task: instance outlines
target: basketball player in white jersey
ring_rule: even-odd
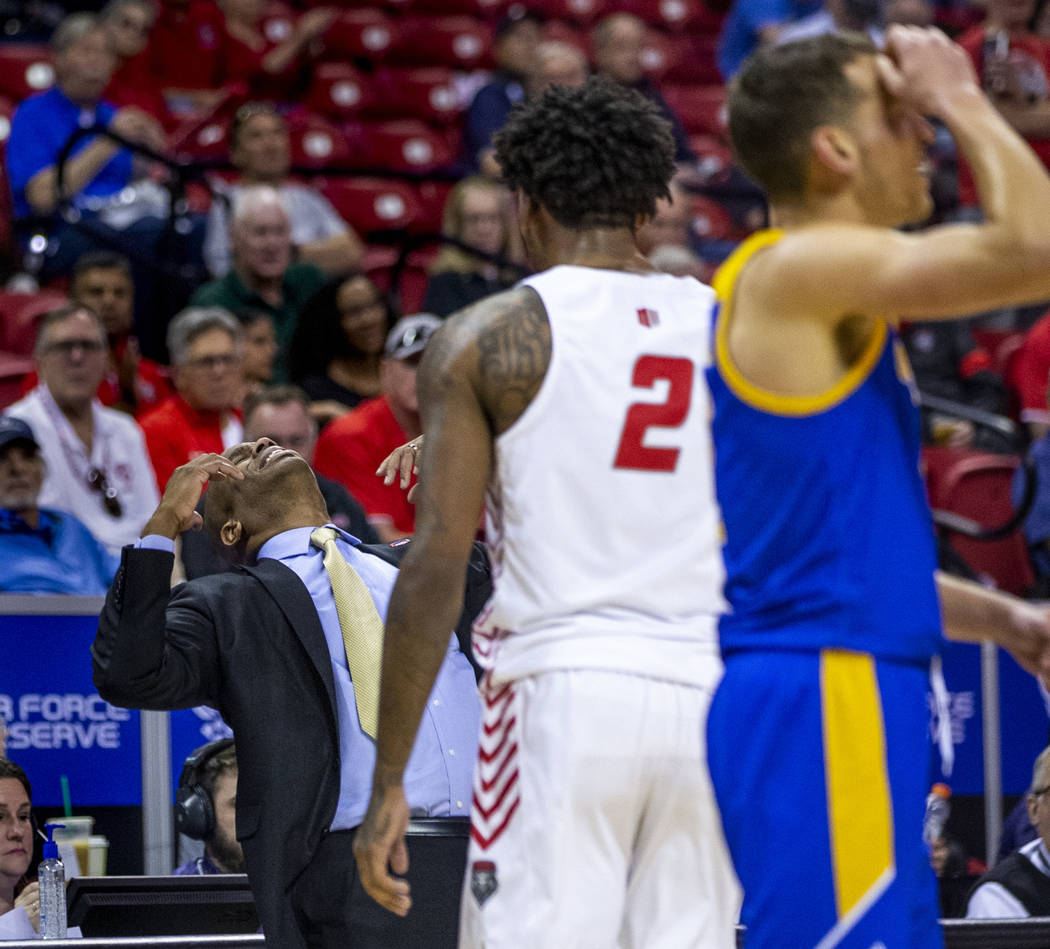
[[[667,193],[674,155],[669,127],[643,98],[600,79],[577,89],[552,89],[514,114],[494,144],[506,180],[517,192],[523,233],[532,263],[545,271],[454,316],[431,340],[419,372],[419,399],[427,439],[414,542],[402,565],[388,612],[374,794],[354,843],[363,885],[384,907],[405,915],[412,902],[403,874],[408,862],[403,836],[410,815],[400,784],[427,698],[460,609],[464,573],[484,502],[495,592],[475,628],[474,651],[486,670],[468,864],[461,913],[460,946],[490,949],[731,948],[739,899],[706,769],[703,736],[708,703],[722,670],[715,639],[723,579],[709,427],[711,406],[704,379],[713,304],[713,291],[695,280],[655,273],[636,248],[634,232]]]

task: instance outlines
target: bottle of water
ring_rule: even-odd
[[[942,783],[936,783],[932,787],[926,801],[926,808],[923,826],[923,839],[927,846],[931,846],[937,840],[941,838],[950,813],[950,801],[951,791],[949,787]]]
[[[63,824],[44,824],[48,839],[43,846],[43,859],[38,866],[38,878],[40,902],[40,934],[43,939],[67,938],[67,926],[65,876],[64,865],[59,855],[57,843],[52,839],[53,830],[65,827]]]

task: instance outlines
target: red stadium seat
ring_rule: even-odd
[[[10,135],[11,125],[11,119],[15,109],[15,102],[6,96],[0,96],[0,154],[2,154]]]
[[[544,40],[565,42],[578,48],[589,61],[591,53],[589,42],[586,32],[582,28],[573,25],[563,20],[549,20],[544,25],[543,32]]]
[[[302,111],[288,115],[288,126],[291,140],[292,164],[299,169],[319,171],[331,168],[344,168],[350,166],[350,149],[342,130],[327,119],[313,113]]]
[[[468,16],[476,18],[491,20],[499,16],[508,5],[509,0],[410,0],[410,8],[413,13],[446,16]]]
[[[27,374],[34,369],[34,361],[29,357],[4,352],[0,352],[0,409],[6,408],[21,398],[22,381]]]
[[[670,37],[670,42],[672,53],[670,66],[664,75],[664,80],[670,82],[716,86],[722,84],[722,78],[717,65],[717,36],[693,34],[683,34]]]
[[[696,196],[692,199],[693,209],[693,220],[690,226],[693,233],[703,240],[732,240],[738,237],[730,212],[723,205],[711,198],[703,196]]]
[[[363,169],[380,169],[388,171],[425,173],[450,164],[454,158],[454,153],[447,139],[419,120],[401,120],[381,123],[348,123],[343,130],[351,151],[351,167]]]
[[[450,70],[439,68],[420,69],[384,69],[377,72],[374,77],[372,102],[366,111],[377,118],[416,118],[444,124],[458,119],[463,107],[455,87],[453,76]]]
[[[29,44],[0,44],[0,93],[18,102],[30,96],[50,88],[54,81],[54,74],[47,45]]]
[[[354,117],[367,107],[375,103],[371,80],[347,63],[321,62],[314,67],[311,84],[303,100],[303,104],[312,111],[335,118],[345,119]]]
[[[666,82],[660,89],[667,102],[678,115],[689,133],[701,133],[718,136],[724,135],[726,130],[726,89],[720,85],[673,85]]]
[[[429,267],[437,255],[437,250],[423,250],[411,254],[402,272],[395,300],[402,313],[407,315],[420,312],[429,276]],[[368,276],[383,290],[390,290],[391,265],[384,263],[367,269]]]
[[[435,233],[441,231],[444,211],[448,198],[453,188],[453,183],[446,181],[423,181],[417,187],[417,195],[422,207],[422,215],[417,224],[418,230]]]
[[[531,0],[529,6],[549,20],[564,20],[583,25],[589,25],[601,18],[612,5],[606,0]],[[617,3],[616,8],[621,8]]]
[[[372,8],[344,11],[326,33],[324,39],[326,58],[338,61],[353,57],[363,57],[371,61],[381,61],[388,53],[394,41],[396,32],[393,22],[380,10]]]
[[[423,214],[423,208],[411,186],[403,182],[373,178],[361,177],[318,180],[314,183],[340,214],[357,232],[366,236],[379,232],[395,230],[408,230]]]
[[[292,34],[298,15],[289,5],[278,0],[270,0],[262,20],[261,28],[268,40],[274,43],[279,43],[284,41]]]
[[[699,168],[707,183],[723,181],[727,178],[732,164],[732,156],[730,148],[722,137],[703,134],[689,136],[689,145],[697,157]]]
[[[703,32],[716,36],[720,29],[722,17],[711,12],[703,0],[619,0],[616,5],[616,9],[633,13],[652,25],[678,33],[687,32]]]
[[[468,17],[404,17],[388,58],[388,62],[408,66],[442,66],[458,69],[470,69],[485,65],[489,62],[493,39],[491,27]]]
[[[219,162],[227,160],[229,150],[228,137],[228,126],[237,109],[248,100],[248,89],[245,83],[234,83],[224,89],[222,96],[206,113],[186,121],[169,138],[169,151],[172,156],[181,160],[215,161]]]
[[[1011,482],[1020,462],[1019,457],[947,448],[927,447],[922,450],[931,505],[934,509],[952,512],[973,520],[983,526],[993,526],[1007,522],[1014,510],[1011,495]],[[1034,577],[1025,540],[1019,529],[1002,540],[982,541],[942,528],[953,548],[978,575],[993,582],[1000,589],[1021,595],[1034,584]]]
[[[38,321],[47,312],[63,305],[68,301],[65,294],[50,290],[43,290],[35,293],[0,292],[0,348],[10,354],[27,357],[31,356],[35,343]]]

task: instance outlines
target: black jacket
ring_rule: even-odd
[[[101,696],[118,707],[170,710],[205,704],[217,709],[235,733],[239,766],[236,823],[267,944],[284,949],[306,949],[296,925],[288,890],[310,860],[335,813],[339,788],[340,763],[333,672],[321,624],[306,588],[292,570],[273,560],[192,581],[169,590],[173,556],[167,552],[127,548],[103,609],[92,651],[95,686]],[[483,601],[489,577],[484,551],[476,544],[468,588],[468,605]],[[408,544],[397,547],[364,547],[365,551],[396,563]],[[472,616],[465,614],[460,624],[461,643]]]

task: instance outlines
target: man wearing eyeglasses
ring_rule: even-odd
[[[104,329],[97,315],[78,304],[70,304],[45,314],[38,333],[35,355],[39,384],[27,396],[7,409],[7,414],[27,422],[35,432],[46,468],[39,504],[74,514],[113,553],[135,540],[158,501],[157,485],[140,428],[128,415],[102,406],[96,392],[107,370],[108,348]]]
[[[327,426],[318,440],[315,462],[318,473],[342,483],[361,503],[382,541],[389,542],[412,533],[415,525],[415,510],[397,484],[386,485],[374,476],[377,466],[398,446],[422,433],[416,387],[417,367],[430,338],[443,321],[431,314],[417,314],[399,320],[387,336],[380,371],[381,395],[361,405]]]
[[[141,423],[158,484],[163,489],[175,469],[200,454],[219,453],[242,440],[242,426],[238,407],[243,391],[242,349],[243,331],[238,319],[221,307],[190,307],[177,315],[168,327],[167,346],[171,357],[176,394],[142,418]]]
[[[1039,836],[998,863],[981,877],[969,898],[967,918],[978,919],[1023,918],[1033,916],[1043,917],[1050,916],[1050,804],[1050,747],[1046,747],[1035,760],[1031,789],[1026,796],[1028,815]]]

